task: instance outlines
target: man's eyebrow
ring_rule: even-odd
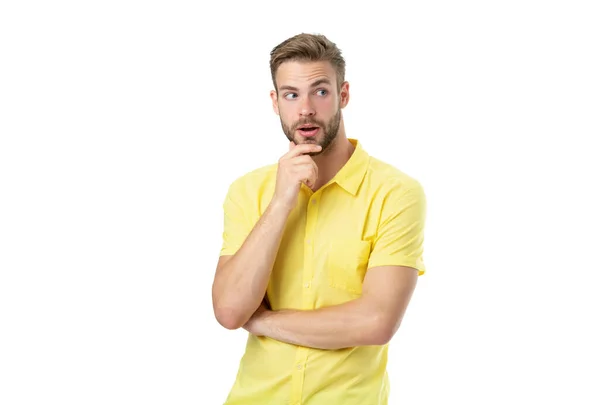
[[[297,88],[292,86],[284,85],[285,86],[280,86],[279,88],[280,92],[281,90],[285,90],[298,91],[298,89]]]
[[[331,85],[331,81],[327,78],[322,78],[315,81],[311,84],[311,87],[316,87],[322,84],[326,84]],[[281,92],[282,90],[299,91],[299,89],[295,87],[287,85],[284,85],[278,88]]]
[[[311,87],[316,87],[322,84],[327,84],[331,85],[331,83],[329,79],[327,78],[323,78],[317,80],[311,84]]]

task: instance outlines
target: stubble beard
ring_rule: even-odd
[[[326,152],[337,136],[339,130],[341,119],[341,110],[339,107],[337,112],[329,121],[326,125],[317,120],[303,120],[299,121],[292,126],[287,126],[280,117],[282,129],[289,141],[293,141],[295,144],[304,143],[318,144],[322,147],[321,151],[308,153],[311,156],[322,154]],[[294,135],[298,127],[305,124],[313,124],[318,125],[323,133],[321,139],[316,142],[311,138],[305,138],[298,134],[298,139],[294,139]]]

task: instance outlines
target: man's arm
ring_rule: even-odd
[[[244,326],[249,332],[261,336],[266,336],[287,343],[321,349],[336,349],[368,345],[382,345],[389,342],[399,327],[417,283],[418,273],[416,269],[404,266],[381,266],[368,269],[364,280],[362,296],[354,300],[338,305],[312,310],[290,310],[270,311],[261,306]]]
[[[240,224],[244,222],[243,201],[232,201],[228,198],[225,216],[225,230],[227,251],[235,250],[235,254],[227,255],[223,254],[219,259],[212,288],[213,308],[217,321],[227,329],[236,329],[244,325],[261,303],[264,297],[288,217],[295,205],[301,182],[305,181],[312,185],[316,180],[316,165],[310,156],[304,154],[320,150],[320,146],[308,144],[298,145],[291,143],[289,150],[279,161],[275,194],[266,210],[249,232]],[[236,251],[232,246],[240,246]]]
[[[273,200],[237,252],[233,255],[225,255],[220,257],[218,263],[212,291],[215,316],[218,322],[227,329],[236,329],[243,325],[259,305],[264,297],[274,262],[289,213],[288,209]]]

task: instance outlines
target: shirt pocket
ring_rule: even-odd
[[[339,239],[330,243],[326,264],[327,266],[327,273],[329,286],[338,289],[357,295],[362,294],[362,285],[366,272],[370,255],[371,245],[369,241],[350,239]]]

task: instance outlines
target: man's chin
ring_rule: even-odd
[[[322,146],[319,139],[314,138],[300,137],[291,138],[295,145],[308,144],[313,144],[320,145]],[[319,155],[324,151],[323,150],[316,152],[312,152],[306,153],[306,155],[311,156],[317,156]],[[290,139],[289,136],[288,139]]]
[[[294,139],[294,143],[299,144],[320,144],[319,141],[319,139],[315,138],[301,137],[297,137]]]

